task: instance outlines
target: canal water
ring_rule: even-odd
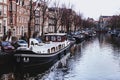
[[[49,80],[120,80],[120,39],[112,37],[107,34],[98,34],[97,37],[87,40],[79,44],[75,44],[74,46],[75,52],[71,54],[72,55],[66,57],[62,60],[57,63],[53,66],[50,69],[43,73],[39,73],[39,70],[33,70],[30,72],[26,72],[22,73],[22,72],[18,70],[18,72],[12,72],[12,71],[8,73],[2,74],[0,77],[1,80],[3,80],[7,77],[9,77],[13,78],[13,80]]]

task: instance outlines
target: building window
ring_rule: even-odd
[[[16,36],[16,31],[17,30],[13,29],[13,36]]]
[[[10,2],[9,9],[9,11],[12,11],[12,2]]]
[[[7,15],[7,6],[4,6],[4,15]]]
[[[57,36],[57,41],[61,41],[61,36]]]
[[[16,0],[16,4],[17,3],[20,1]]]
[[[4,3],[7,3],[7,0],[4,0]]]
[[[2,15],[2,11],[0,11],[0,15]]]
[[[18,35],[18,31],[19,31],[17,26],[16,31],[17,36]]]
[[[24,28],[22,26],[21,31],[21,35],[24,36]]]
[[[12,16],[10,16],[10,25],[12,22]]]
[[[39,11],[35,11],[35,15],[38,16],[39,16]]]
[[[12,8],[13,10],[11,11],[16,11],[16,4],[12,4]]]
[[[2,26],[0,22],[0,32],[2,32]]]
[[[51,36],[51,41],[56,41],[56,37],[55,36]]]

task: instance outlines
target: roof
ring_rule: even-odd
[[[111,16],[100,16],[100,18],[109,18],[113,16]]]
[[[44,35],[60,35],[61,36],[66,35],[66,33],[49,33]]]

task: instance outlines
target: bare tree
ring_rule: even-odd
[[[65,4],[62,4],[63,7],[62,8],[63,14],[62,12],[60,23],[62,27],[62,33],[64,31],[65,33],[66,29],[67,17],[67,9]]]
[[[76,15],[76,13],[73,9],[74,6],[69,3],[68,9],[67,20],[68,18],[67,27],[67,32],[69,33],[73,30],[71,29],[75,27],[73,25],[74,23],[74,15]]]
[[[79,15],[75,14],[77,15],[74,15],[74,21],[73,19],[75,30],[75,31],[80,29],[81,28],[82,20],[82,16],[79,12]]]
[[[73,22],[74,18],[73,20],[74,16],[73,18],[73,12],[72,14],[73,10],[71,9],[67,9],[66,21],[66,25],[67,33],[71,32],[71,28],[74,26],[72,26]]]
[[[28,44],[28,48],[29,46],[29,39],[31,36],[31,22],[33,17],[32,16],[32,0],[30,0],[30,15],[28,23],[28,39],[27,37]]]
[[[88,27],[88,23],[86,19],[84,19],[83,18],[82,23],[83,28],[87,28]]]
[[[116,15],[112,16],[113,17],[109,20],[111,21],[108,21],[109,27],[111,27],[111,29],[115,29],[120,28],[120,15]]]
[[[59,7],[59,0],[57,3],[57,0],[56,0],[53,5],[54,7],[55,12],[54,13],[54,21],[55,19],[54,24],[55,24],[54,27],[54,32],[56,33],[60,27],[60,20],[62,16],[63,12],[62,8]]]
[[[42,14],[41,12],[42,16],[41,15],[42,19],[42,25],[41,23],[42,27],[42,32],[41,36],[43,37],[44,33],[44,28],[45,22],[47,19],[48,15],[47,14],[48,4],[49,4],[51,0],[40,0],[39,2],[40,4],[41,10]]]
[[[73,22],[73,13],[74,11],[70,8],[66,8],[66,5],[62,5],[65,6],[61,9],[63,9],[63,11],[61,19],[61,24],[64,28],[67,33],[68,33],[72,30],[71,29]]]

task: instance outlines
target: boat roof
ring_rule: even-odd
[[[58,35],[63,36],[67,34],[65,33],[49,33],[44,35]]]

